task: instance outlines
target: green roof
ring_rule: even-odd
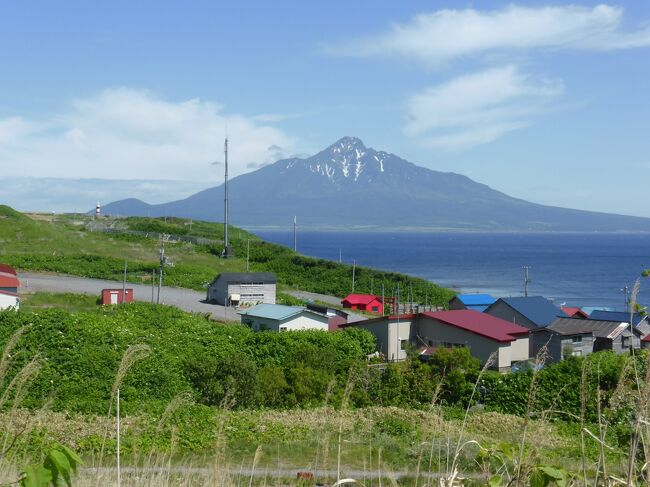
[[[266,318],[276,320],[283,320],[301,313],[307,311],[304,307],[290,306],[275,304],[260,304],[239,312],[240,315],[255,316],[253,317]]]

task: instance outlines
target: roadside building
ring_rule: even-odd
[[[510,370],[511,364],[529,360],[528,329],[474,310],[451,310],[444,311],[388,316],[349,324],[369,331],[377,338],[378,352],[388,360],[402,360],[406,358],[409,345],[420,349],[424,347],[424,353],[430,355],[435,353],[435,348],[468,347],[471,354],[485,364],[493,353],[496,361],[490,367],[502,371]]]
[[[239,312],[241,319],[241,323],[248,326],[255,331],[273,331],[278,332],[304,330],[315,330],[328,331],[328,316],[324,314],[314,312],[303,307],[274,304],[260,304]]]
[[[12,275],[16,276],[17,274],[14,268],[11,266],[7,264],[0,263],[0,273],[12,274]]]
[[[449,302],[449,310],[458,310],[469,309],[481,312],[485,311],[485,309],[496,301],[496,298],[488,294],[482,294],[477,293],[473,294],[459,294],[453,297]]]
[[[383,314],[383,303],[382,298],[375,295],[367,294],[350,294],[341,301],[342,306],[349,309],[363,311],[376,314]]]
[[[20,302],[18,294],[13,292],[5,291],[0,291],[0,310],[12,308],[18,310]]]
[[[119,288],[111,289],[107,288],[102,290],[101,296],[103,305],[113,305],[125,303],[131,303],[134,297],[133,288],[126,288],[123,292],[123,288]]]
[[[531,329],[548,326],[558,318],[567,316],[561,309],[553,304],[547,299],[541,296],[533,296],[531,297],[518,297],[500,298],[486,309],[485,313],[502,319],[511,323]]]
[[[19,280],[16,275],[11,273],[5,272],[0,272],[0,291],[4,291],[17,294],[20,284]]]
[[[531,352],[537,355],[543,346],[547,346],[547,362],[557,362],[569,356],[583,356],[597,351],[610,350],[620,353],[628,351],[630,346],[637,348],[641,347],[641,335],[638,329],[633,328],[631,333],[629,323],[625,322],[604,321],[576,318],[559,318],[548,327],[531,330]]]
[[[578,318],[585,319],[589,317],[589,315],[579,307],[572,307],[564,306],[560,308],[566,315],[572,318]]]
[[[266,272],[249,272],[247,273],[221,273],[209,284],[207,292],[207,301],[213,303],[225,306],[253,306],[259,304],[276,304],[276,290],[277,280],[274,273]]]

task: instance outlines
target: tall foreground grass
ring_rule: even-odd
[[[632,354],[622,371],[611,404],[599,406],[599,422],[588,425],[583,416],[572,418],[570,433],[562,432],[564,411],[537,408],[535,378],[532,382],[524,417],[485,412],[473,405],[460,412],[439,404],[440,386],[435,389],[430,406],[425,410],[375,406],[356,410],[349,407],[347,399],[358,387],[365,387],[362,373],[349,375],[341,407],[331,407],[329,393],[322,407],[305,410],[234,411],[233,395],[227,397],[219,410],[215,410],[210,424],[211,446],[201,453],[189,454],[183,430],[192,420],[181,421],[178,417],[187,416],[192,398],[184,394],[174,399],[159,418],[124,417],[122,435],[128,451],[123,460],[120,486],[309,485],[312,479],[297,480],[298,471],[313,473],[315,482],[329,484],[351,481],[367,486],[416,485],[420,486],[501,485],[521,486],[528,485],[650,485],[648,467],[650,456],[650,365],[639,368]],[[56,442],[68,445],[83,454],[86,464],[75,477],[73,485],[118,485],[115,455],[115,409],[112,405],[106,416],[87,416],[40,410],[19,409],[20,403],[42,360],[38,355],[12,377],[7,377],[14,349],[20,345],[23,328],[10,337],[0,358],[0,400],[4,405],[0,418],[3,446],[0,461],[0,484],[15,484],[25,464],[40,462],[49,445]],[[109,392],[113,398],[132,364],[150,352],[146,347],[136,346],[126,351]],[[612,434],[613,416],[624,414],[629,421],[629,438],[625,444]],[[600,387],[589,391],[583,367],[582,409],[593,393],[600,399]],[[587,359],[598,365],[599,355],[594,354]],[[92,443],[92,438],[102,438],[99,444]],[[536,358],[541,367],[545,356]]]

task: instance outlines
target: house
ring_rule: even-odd
[[[4,291],[12,293],[17,294],[20,283],[15,273],[5,272],[0,272],[0,291]]]
[[[18,311],[20,302],[18,294],[13,292],[5,291],[0,291],[0,310],[12,308]]]
[[[248,326],[255,331],[274,331],[278,332],[304,330],[315,330],[328,331],[328,319],[327,315],[314,312],[303,307],[279,305],[280,304],[260,304],[239,312],[241,319],[241,323]]]
[[[541,296],[534,296],[530,297],[517,297],[501,298],[487,308],[484,312],[489,315],[497,317],[509,322],[531,329],[548,326],[558,318],[567,316],[560,308],[554,305],[547,299]]]
[[[650,348],[650,335],[647,335],[641,339],[641,348],[643,349]]]
[[[473,294],[459,294],[453,297],[449,302],[449,310],[455,310],[470,309],[481,312],[485,311],[485,309],[496,301],[496,298],[488,294],[482,294],[477,293]]]
[[[595,310],[589,315],[589,319],[601,320],[603,321],[630,322],[630,312],[623,312],[600,310]],[[642,315],[638,313],[632,313],[632,323],[634,327],[638,329],[643,337],[644,337],[650,334],[650,318],[646,315]]]
[[[358,310],[378,314],[383,314],[383,302],[381,297],[369,294],[350,294],[340,302],[344,308],[349,308],[353,310]]]
[[[112,305],[126,303],[132,303],[134,295],[132,288],[128,288],[124,290],[120,288],[111,289],[105,288],[107,289],[102,289],[101,296],[103,305]]]
[[[328,316],[328,331],[338,331],[342,326],[348,324],[349,314],[339,309],[313,303],[307,303],[306,308],[311,311]]]
[[[548,327],[531,330],[531,352],[536,355],[542,347],[546,344],[548,356],[547,362],[557,362],[569,356],[582,356],[591,353],[604,350],[612,350],[619,353],[629,350],[630,345],[638,349],[641,345],[641,333],[636,328],[630,333],[630,325],[626,322],[604,321],[568,317],[558,319]]]
[[[562,306],[561,309],[567,316],[574,318],[579,318],[584,319],[588,318],[589,315],[579,307],[574,307]]]
[[[207,301],[213,303],[225,306],[250,306],[260,304],[276,304],[276,290],[277,280],[274,273],[266,272],[247,272],[245,273],[221,273],[209,284],[207,292]]]
[[[485,364],[492,353],[497,357],[491,367],[501,371],[508,371],[513,363],[529,360],[529,353],[528,329],[474,310],[450,310],[389,316],[353,323],[346,325],[366,329],[376,336],[379,352],[388,360],[404,360],[407,356],[406,351],[409,345],[420,348],[424,347],[426,353],[431,354],[436,347],[468,347],[472,355]]]

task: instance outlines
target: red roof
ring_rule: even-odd
[[[647,335],[640,340],[643,342],[650,342],[650,334],[648,335]]]
[[[16,273],[15,269],[11,266],[7,264],[4,264],[0,263],[0,273],[6,273],[11,274],[15,276],[17,274]]]
[[[451,326],[454,326],[499,342],[510,342],[516,339],[515,335],[521,335],[530,333],[528,329],[498,318],[473,310],[449,310],[451,311],[428,312],[422,313],[423,315],[437,320]]]
[[[350,294],[342,300],[354,305],[360,305],[358,304],[366,305],[376,300],[381,302],[381,298],[377,296],[373,295],[365,294]]]
[[[564,311],[569,317],[573,317],[577,315],[581,316],[582,317],[587,318],[588,316],[581,308],[577,307],[561,307],[562,311]]]
[[[0,272],[0,287],[8,287],[15,288],[19,287],[19,282],[18,278],[14,275],[9,273]]]

